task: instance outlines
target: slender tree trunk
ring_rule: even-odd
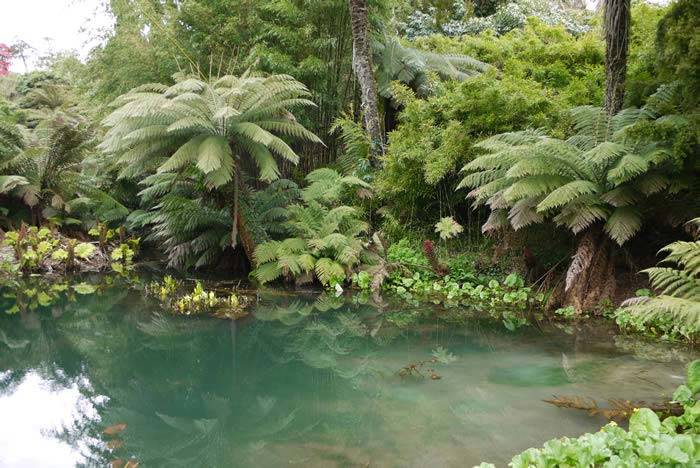
[[[622,107],[624,98],[630,24],[630,0],[605,0],[604,23],[604,29],[606,45],[605,68],[606,75],[605,88],[605,101],[604,106],[609,115],[619,112]]]
[[[548,309],[554,309],[562,305],[571,305],[579,312],[592,310],[598,307],[602,301],[613,299],[616,288],[614,258],[614,245],[599,223],[585,231],[579,240],[576,252],[567,272],[565,284],[555,290],[548,304]],[[615,114],[621,110],[624,98],[630,24],[630,0],[604,0],[604,29],[606,45],[605,68],[606,75],[604,107],[609,115]]]
[[[383,155],[383,138],[377,104],[377,86],[373,72],[371,47],[369,31],[369,21],[367,0],[348,0],[349,4],[353,43],[353,69],[361,89],[362,109],[366,129],[372,141],[372,151],[373,161],[377,163],[377,157]]]
[[[548,309],[552,310],[564,305],[572,305],[578,313],[596,309],[604,300],[613,300],[616,288],[614,256],[614,245],[599,223],[584,232],[579,239],[576,251],[567,272],[565,282],[553,294],[548,304]]]
[[[241,176],[241,171],[240,165],[237,160],[234,164],[234,171],[233,204],[230,208],[230,213],[232,221],[231,242],[231,246],[236,248],[239,238],[246,256],[250,264],[254,266],[253,255],[256,247],[254,238],[248,226],[246,218],[240,206],[240,195],[245,195],[247,191]]]

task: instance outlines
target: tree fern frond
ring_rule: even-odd
[[[513,202],[526,198],[536,197],[545,194],[554,190],[569,182],[570,179],[562,176],[552,175],[543,175],[539,176],[531,176],[518,179],[514,182],[504,191],[503,195],[506,201]]]
[[[620,245],[624,244],[628,240],[636,234],[640,230],[642,223],[641,213],[634,207],[625,206],[615,208],[610,215],[604,227],[609,236]]]
[[[581,196],[597,194],[600,190],[599,185],[587,180],[575,180],[551,191],[536,207],[538,212],[542,212],[563,206],[574,201]]]
[[[649,164],[647,160],[640,156],[635,154],[625,154],[613,168],[608,171],[607,180],[613,184],[618,185],[627,182],[640,175],[646,172],[649,167]]]

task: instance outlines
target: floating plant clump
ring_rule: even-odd
[[[403,378],[410,377],[429,378],[432,380],[439,380],[443,378],[432,368],[431,364],[449,364],[455,361],[457,358],[446,349],[441,346],[432,351],[432,358],[417,361],[410,363],[399,370],[399,376]]]
[[[214,290],[206,290],[201,281],[196,281],[194,289],[188,293],[180,293],[184,288],[181,283],[167,274],[161,282],[152,282],[145,290],[152,295],[157,296],[165,307],[173,313],[179,315],[209,315],[219,318],[236,319],[247,315],[246,308],[249,302],[247,297],[231,291],[228,295],[218,295]]]

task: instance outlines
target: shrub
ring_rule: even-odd
[[[352,207],[340,204],[344,191],[352,188],[369,189],[369,184],[355,177],[342,177],[333,169],[324,168],[311,172],[306,178],[309,185],[302,190],[303,203],[293,204],[286,208],[286,220],[285,224],[290,236],[280,241],[273,240],[261,244],[255,249],[254,258],[256,269],[250,274],[262,283],[271,282],[281,277],[294,280],[298,283],[310,282],[314,277],[324,286],[333,286],[344,282],[352,276],[353,268],[362,263],[365,252],[360,235],[367,232],[368,226],[360,218],[358,210]]]
[[[465,202],[455,195],[458,168],[477,154],[471,145],[484,136],[525,126],[555,128],[559,122],[559,107],[543,88],[532,81],[506,77],[501,80],[489,73],[458,84],[447,84],[434,96],[424,100],[404,95],[405,110],[400,114],[400,126],[389,135],[389,143],[382,170],[376,176],[377,189],[389,212],[406,228],[422,228],[432,231],[432,227],[445,212],[454,212],[453,207],[465,207]],[[431,217],[422,214],[431,212]]]

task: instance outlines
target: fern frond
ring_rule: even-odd
[[[627,206],[625,207],[618,207],[613,210],[604,226],[605,230],[611,238],[621,245],[631,238],[640,230],[642,223],[641,213],[636,208]]]

